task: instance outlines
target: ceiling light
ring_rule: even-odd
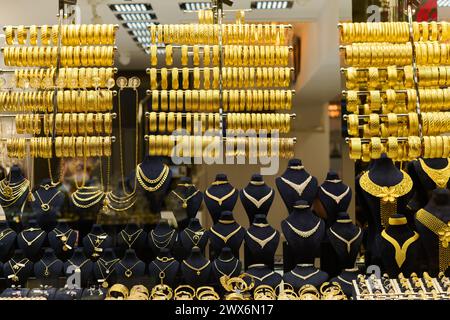
[[[152,6],[150,4],[146,3],[134,3],[130,4],[110,4],[109,6],[112,11],[117,12],[123,13],[136,12],[144,12],[153,10]]]
[[[153,13],[129,13],[125,14],[118,14],[116,15],[119,20],[130,21],[145,21],[152,20],[156,19],[156,15]]]
[[[284,9],[288,9],[292,8],[293,4],[293,1],[252,1],[251,3],[251,7],[252,9],[263,10]],[[450,1],[450,0],[446,0],[449,1]]]
[[[449,7],[450,5],[450,0],[438,0],[437,3],[438,6],[441,7]]]
[[[181,10],[190,11],[194,11],[211,8],[211,3],[209,2],[183,2],[178,4]]]

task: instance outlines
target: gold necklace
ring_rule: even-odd
[[[164,164],[164,167],[160,175],[155,179],[149,179],[142,170],[140,166],[138,164],[136,172],[136,176],[137,180],[142,187],[147,191],[150,192],[154,192],[158,190],[165,182],[168,176],[170,171],[168,166]],[[146,183],[152,184],[157,183],[154,187],[149,187]]]
[[[173,230],[168,233],[164,235],[156,235],[153,229],[150,233],[153,244],[159,249],[161,249],[167,247],[170,243],[172,239],[174,234],[175,234],[175,230]],[[160,241],[155,238],[157,237],[161,238],[167,236],[169,236],[166,240]]]
[[[318,222],[312,229],[305,231],[300,230],[294,227],[289,221],[285,220],[285,221],[291,229],[293,231],[298,235],[303,238],[307,238],[313,235],[318,229],[320,225],[321,220],[318,221]]]
[[[125,269],[125,273],[124,273],[127,278],[130,278],[131,277],[133,273],[132,271],[136,266],[136,265],[140,263],[142,261],[137,261],[132,267],[128,268],[121,262],[123,261],[119,261],[119,264]]]
[[[45,267],[44,276],[47,277],[50,275],[49,268],[54,264],[57,262],[58,262],[58,260],[54,260],[54,261],[47,265],[43,260],[40,260],[40,261],[44,266]]]
[[[391,243],[395,250],[395,259],[398,267],[401,268],[401,267],[406,259],[407,250],[412,243],[416,241],[419,237],[418,233],[414,231],[414,235],[405,241],[402,246],[400,246],[397,240],[388,234],[387,234],[386,230],[383,230],[381,234],[382,237],[390,243]]]
[[[423,170],[431,180],[435,183],[438,188],[447,188],[447,185],[450,178],[450,158],[446,160],[448,161],[448,163],[446,167],[441,169],[435,169],[431,167],[428,166],[422,158],[419,158],[419,162]]]
[[[50,200],[45,203],[44,203],[37,190],[35,192],[41,204],[41,209],[44,211],[49,211],[50,209],[50,203],[54,200],[57,195],[61,193],[62,192],[58,190],[51,198]]]
[[[237,268],[239,264],[239,260],[236,259],[235,265],[233,269],[230,273],[227,274],[220,270],[218,266],[216,261],[213,262],[215,268],[222,276],[226,276],[231,277],[231,275],[233,275]]]
[[[8,275],[8,279],[10,279],[14,282],[20,281],[18,275],[20,272],[26,265],[30,260],[27,258],[25,258],[17,262],[12,258],[11,259],[8,263],[13,273],[12,275]],[[14,263],[14,265],[10,262],[13,261]]]
[[[318,269],[313,272],[307,275],[303,276],[297,273],[293,270],[291,270],[291,273],[298,278],[303,279],[301,280],[306,280],[318,273],[319,273],[319,270]]]
[[[138,238],[139,236],[143,231],[143,229],[140,229],[135,232],[132,234],[131,235],[126,232],[125,229],[120,232],[121,236],[126,243],[130,249],[134,243]],[[134,236],[134,241],[133,239]]]
[[[4,239],[5,237],[14,232],[15,231],[10,228],[7,228],[3,230],[0,233],[0,241]]]
[[[74,230],[70,229],[65,232],[64,233],[59,230],[56,227],[53,231],[57,239],[58,237],[63,244],[62,250],[65,251],[71,250],[72,248],[71,246],[67,244],[67,242],[69,239],[73,231]]]
[[[162,268],[154,261],[151,262],[157,267],[157,268],[160,272],[159,273],[160,282],[162,285],[166,276],[165,270],[167,270],[171,265],[175,263],[175,260],[171,260],[164,268]]]
[[[337,203],[335,204],[339,204],[345,196],[349,193],[350,189],[351,188],[347,187],[346,191],[339,195],[335,195],[329,192],[324,188],[321,185],[320,187],[321,189],[325,194],[326,195],[331,198]]]
[[[217,202],[218,202],[219,206],[221,206],[223,202],[224,201],[231,197],[235,192],[236,190],[234,187],[229,193],[222,197],[221,198],[217,197],[214,196],[209,193],[208,188],[205,193],[208,197]]]
[[[239,232],[242,227],[240,226],[238,226],[238,227],[226,236],[224,236],[216,231],[215,231],[213,227],[210,228],[210,231],[222,240],[224,243],[225,244],[227,243],[229,239]]]
[[[103,191],[99,190],[96,186],[90,187],[83,186],[75,191],[75,192],[71,194],[71,199],[75,206],[80,207],[78,208],[86,209],[92,207],[98,203],[103,199],[104,193]],[[93,195],[85,198],[82,198],[81,195],[91,195],[92,194]],[[93,191],[85,191],[86,190],[97,189]],[[80,203],[83,202],[85,203]]]
[[[270,226],[269,224],[265,223],[253,223],[253,225],[257,227],[262,228]]]
[[[267,238],[263,240],[260,239],[253,235],[247,230],[247,233],[250,238],[254,241],[260,245],[261,249],[263,249],[267,243],[269,243],[277,234],[276,230],[272,235]]]
[[[27,232],[31,232],[36,230],[32,229],[34,230],[29,229],[28,230],[24,230],[21,234],[21,236],[25,242],[26,242],[28,246],[30,246],[46,232],[42,231],[35,237],[35,238],[30,241],[26,239],[24,233]]]
[[[301,196],[308,185],[312,179],[312,176],[309,176],[305,181],[300,184],[297,184],[291,181],[290,181],[283,177],[281,177],[281,180],[284,182],[298,193],[299,196]]]
[[[266,275],[262,277],[258,277],[254,275],[246,273],[246,275],[250,275],[249,276],[258,280],[261,282],[262,282],[267,278],[275,274],[275,273],[276,272],[272,271]]]
[[[369,172],[364,173],[361,177],[359,182],[362,189],[371,195],[380,199],[380,213],[381,223],[383,227],[387,226],[389,217],[397,211],[397,198],[405,195],[411,191],[413,184],[412,180],[408,174],[402,170],[403,178],[400,182],[393,186],[381,186],[376,184],[371,180],[369,176]]]
[[[227,184],[230,182],[226,181],[222,181],[218,180],[220,181],[215,181],[210,184],[215,186],[219,185]]]
[[[191,265],[185,260],[183,260],[183,263],[189,268],[194,271],[196,271],[197,276],[200,276],[201,272],[202,271],[207,267],[210,265],[210,261],[208,260],[206,263],[206,264],[199,268],[197,268]]]
[[[441,220],[431,213],[424,209],[420,209],[416,214],[416,219],[423,225],[431,231],[437,236],[439,241],[439,267],[440,271],[445,272],[450,265],[450,245],[449,247],[450,239],[450,221],[446,223]]]
[[[343,277],[339,275],[337,278],[344,283],[349,284],[347,285],[352,285],[352,282],[344,279]]]
[[[246,198],[255,205],[255,207],[259,209],[272,195],[273,193],[273,189],[271,189],[269,193],[265,196],[258,200],[251,196],[243,189],[243,193]]]
[[[101,258],[96,262],[99,268],[100,272],[102,276],[101,282],[103,288],[107,288],[109,285],[107,281],[109,277],[112,273],[115,270],[112,270],[119,261],[121,259],[114,259],[110,261],[105,261],[105,260]],[[102,268],[104,268],[104,270],[106,274],[106,276],[105,276]]]
[[[84,261],[79,265],[74,264],[69,258],[68,261],[71,265],[75,267],[75,272],[77,272],[77,273],[81,272],[81,268],[88,262],[91,260],[89,259],[87,259]]]
[[[185,228],[185,232],[188,237],[194,246],[198,246],[198,245],[202,238],[204,234],[205,230],[204,228],[199,229],[201,230],[195,231],[194,231],[189,228]],[[188,234],[191,233],[192,235]]]
[[[9,199],[14,197],[17,193],[21,193],[20,191],[22,190],[24,186],[28,187],[29,185],[29,180],[25,178],[23,178],[20,182],[12,183],[10,181],[10,176],[9,179],[6,178],[0,181],[0,193]]]
[[[356,235],[356,236],[349,240],[347,240],[338,234],[330,227],[329,230],[334,236],[346,244],[347,248],[347,252],[350,253],[351,249],[351,244],[355,241],[357,240],[361,233],[361,228],[358,227],[358,232]]]
[[[98,257],[103,250],[104,249],[100,248],[101,244],[106,240],[107,236],[107,234],[105,233],[98,235],[90,233],[87,236],[90,242],[93,247],[94,251],[92,255],[93,258]],[[91,237],[95,237],[96,239],[94,242]]]
[[[199,193],[199,190],[197,190],[192,194],[186,198],[184,198],[182,197],[173,190],[172,191],[172,192],[176,197],[182,201],[182,208],[187,208],[188,204],[186,203],[197,194]]]

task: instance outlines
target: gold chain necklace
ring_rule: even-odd
[[[297,184],[291,181],[290,181],[283,177],[281,177],[281,180],[284,182],[298,193],[299,196],[301,196],[308,185],[312,179],[312,176],[309,176],[305,181],[300,184]]]
[[[10,228],[7,228],[5,229],[4,230],[0,232],[0,241],[4,239],[5,237],[14,232],[15,231]]]
[[[194,231],[189,228],[185,228],[185,232],[188,237],[194,246],[198,246],[199,243],[204,235],[205,229],[203,228],[197,231]],[[191,233],[192,235],[188,234]]]
[[[271,189],[269,193],[265,196],[258,200],[251,196],[243,189],[243,193],[246,198],[255,205],[255,207],[259,209],[272,195],[273,193],[273,189]]]
[[[224,201],[231,197],[235,192],[236,190],[234,187],[229,193],[224,196],[220,198],[212,195],[210,194],[208,188],[205,192],[208,197],[217,202],[218,202],[219,206],[221,206],[223,202]]]
[[[170,231],[168,234],[162,235],[156,235],[153,229],[150,233],[153,244],[159,249],[161,249],[167,247],[170,243],[175,233],[175,230]],[[168,238],[162,241],[157,240],[156,237],[162,238],[167,236],[169,236]]]
[[[272,235],[267,238],[263,240],[260,239],[253,235],[247,230],[247,233],[250,238],[254,241],[260,245],[261,249],[262,249],[267,245],[265,244],[269,243],[277,234],[276,230]]]
[[[350,253],[351,249],[351,244],[355,241],[357,240],[361,233],[361,228],[358,227],[358,233],[352,239],[348,240],[347,240],[338,234],[330,227],[329,230],[334,236],[346,244],[347,248],[347,252]]]
[[[401,268],[406,259],[407,250],[412,243],[416,241],[419,237],[418,233],[414,231],[414,235],[405,241],[402,246],[400,246],[397,240],[388,234],[387,234],[386,230],[383,230],[381,234],[382,237],[390,243],[391,243],[395,250],[395,259],[398,267]]]
[[[224,243],[225,245],[228,241],[228,240],[240,231],[242,227],[240,226],[238,226],[238,227],[226,236],[224,236],[216,231],[215,231],[213,227],[210,228],[210,231],[222,240]]]
[[[105,233],[98,235],[90,233],[87,236],[90,242],[93,247],[94,251],[92,255],[92,257],[97,257],[99,256],[99,252],[101,252],[104,250],[101,248],[100,247],[107,237],[107,234]],[[95,237],[96,238],[94,242],[91,237]]]
[[[191,265],[185,260],[183,260],[183,263],[189,268],[194,271],[196,271],[197,276],[200,276],[201,272],[207,267],[210,265],[210,261],[207,261],[206,264],[199,268],[197,268]]]
[[[105,260],[101,258],[96,262],[99,268],[100,272],[102,276],[102,287],[106,289],[109,285],[107,281],[109,277],[112,273],[114,270],[111,269],[115,267],[115,265],[121,260],[119,259],[114,259],[110,261],[105,261]],[[104,274],[105,271],[106,275],[106,277]],[[104,272],[103,271],[104,268]]]
[[[380,199],[380,213],[381,223],[383,227],[387,226],[389,217],[397,211],[397,198],[405,195],[412,190],[413,184],[412,180],[408,174],[402,170],[401,171],[403,175],[403,179],[397,184],[393,186],[381,186],[376,184],[371,180],[369,176],[369,172],[364,173],[361,177],[359,182],[362,189],[371,195]]]
[[[49,268],[54,264],[57,262],[58,262],[58,260],[54,260],[54,261],[47,265],[43,260],[40,260],[40,261],[43,265],[45,267],[44,276],[46,277],[50,276]]]
[[[350,189],[351,188],[347,187],[346,191],[339,195],[335,195],[329,192],[322,186],[320,186],[321,190],[325,193],[324,194],[333,199],[336,203],[337,204],[339,204],[345,196],[349,193]]]
[[[20,191],[26,186],[27,188],[29,185],[29,180],[25,178],[19,182],[15,183],[12,183],[7,179],[6,178],[0,181],[0,193],[4,196],[9,199],[12,198],[19,193],[24,193]]]
[[[147,177],[146,177],[144,173],[138,164],[136,172],[136,177],[139,183],[146,191],[150,192],[154,192],[160,188],[165,182],[167,178],[169,173],[169,169],[167,165],[164,165],[164,168],[161,173],[157,178],[152,180]],[[152,184],[157,183],[154,187],[149,187],[146,183]]]
[[[307,238],[313,235],[318,229],[320,225],[321,220],[318,221],[318,222],[312,229],[305,231],[300,230],[294,227],[289,221],[285,220],[285,221],[291,229],[293,231],[298,235],[303,238]]]
[[[187,208],[187,202],[197,194],[199,193],[199,190],[196,191],[192,194],[186,198],[184,198],[182,197],[173,190],[172,191],[172,192],[176,197],[182,201],[182,208]]]
[[[309,274],[304,276],[297,273],[293,270],[291,270],[291,273],[298,278],[303,279],[301,280],[306,280],[318,273],[319,273],[319,270],[318,269]]]
[[[136,266],[136,265],[140,263],[142,261],[137,261],[132,267],[128,268],[121,262],[123,261],[119,261],[119,264],[125,269],[125,273],[124,273],[127,278],[130,278],[131,277],[133,273],[132,271]]]
[[[124,230],[123,230],[120,232],[121,236],[123,239],[127,244],[130,249],[143,231],[143,229],[140,229],[138,230],[132,234],[131,235],[129,234]],[[134,241],[133,239],[134,236]]]
[[[166,276],[165,270],[167,270],[171,265],[175,263],[175,260],[171,260],[164,268],[162,268],[154,261],[151,262],[157,267],[157,269],[160,271],[158,275],[160,279],[160,282],[162,285]],[[168,262],[164,262],[162,263],[166,263]]]
[[[71,250],[72,248],[71,246],[67,244],[67,242],[69,239],[73,231],[72,229],[67,230],[66,232],[62,232],[56,228],[52,231],[56,234],[55,235],[57,239],[58,237],[63,244],[62,250],[65,251]]]
[[[231,277],[231,275],[233,275],[237,268],[239,264],[239,260],[236,259],[235,265],[233,269],[230,273],[227,274],[220,270],[218,266],[216,261],[213,262],[215,263],[213,263],[215,267],[215,268],[222,276],[226,276]]]
[[[10,279],[14,282],[20,281],[18,275],[20,272],[26,265],[30,260],[27,258],[25,258],[17,262],[12,258],[11,259],[8,263],[13,273],[14,274],[8,275],[8,279]],[[14,263],[14,265],[10,262],[13,261]]]
[[[49,211],[50,209],[50,203],[55,199],[57,195],[61,193],[62,192],[58,190],[50,199],[49,201],[45,202],[43,202],[43,201],[37,190],[35,192],[41,204],[40,206],[43,211]]]
[[[85,209],[92,207],[98,203],[103,199],[104,193],[104,192],[100,190],[96,187],[80,187],[82,188],[76,190],[75,192],[71,194],[71,198],[74,205],[80,208]],[[86,198],[81,198],[80,196],[84,194],[87,195],[92,194],[94,195]],[[94,189],[94,188],[98,190],[92,191],[83,191],[86,189]],[[84,204],[80,202],[89,202],[86,204]]]
[[[274,270],[273,272],[272,270],[271,272],[262,277],[260,277],[250,274],[247,273],[245,274],[260,281],[261,282],[262,282],[267,278],[275,274]]]
[[[81,268],[88,262],[91,260],[89,259],[87,259],[84,261],[79,265],[74,264],[69,258],[68,261],[71,265],[75,267],[75,272],[77,272],[77,273],[81,272]]]
[[[26,232],[30,232],[35,231],[34,229],[32,230],[24,230],[21,234],[22,239],[26,242],[28,246],[30,246],[37,240],[46,232],[42,231],[41,231],[35,238],[30,241],[26,239],[24,233]]]
[[[447,159],[448,163],[446,167],[441,169],[435,169],[431,167],[428,166],[422,158],[419,158],[419,162],[422,169],[428,176],[436,185],[439,188],[447,188],[447,185],[450,178],[450,159]]]

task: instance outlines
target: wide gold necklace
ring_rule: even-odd
[[[30,183],[28,179],[24,178],[21,182],[15,184],[11,184],[8,180],[4,179],[0,181],[0,200],[3,202],[2,207],[6,208],[10,207],[16,203],[27,191],[29,187]]]
[[[312,229],[304,231],[298,229],[293,226],[289,221],[285,220],[285,221],[291,229],[293,231],[298,235],[303,238],[308,238],[314,234],[318,229],[320,225],[321,221],[320,219],[315,226]]]
[[[405,241],[402,246],[400,246],[397,240],[388,234],[387,234],[386,230],[383,230],[381,234],[382,237],[390,243],[391,243],[395,250],[395,259],[398,267],[401,268],[406,259],[407,250],[412,243],[416,241],[419,237],[418,233],[414,231],[414,235]]]
[[[255,205],[255,207],[259,209],[272,195],[273,194],[273,190],[271,189],[269,193],[258,200],[253,197],[246,192],[244,188],[243,191],[242,189],[243,193],[246,198]]]
[[[441,169],[435,169],[428,166],[422,158],[419,158],[419,162],[423,170],[431,180],[435,183],[438,188],[447,188],[447,185],[450,178],[450,159],[447,159],[448,163],[446,167]]]
[[[267,238],[262,240],[253,235],[248,231],[247,232],[248,236],[255,242],[258,243],[262,250],[277,234],[276,230],[272,235]]]
[[[286,184],[296,191],[299,196],[302,196],[303,193],[306,188],[312,179],[312,176],[309,176],[306,180],[299,184],[293,182],[283,177],[281,177],[281,180]]]
[[[242,227],[240,226],[238,226],[238,227],[226,236],[224,236],[215,230],[213,229],[215,228],[211,227],[210,231],[222,240],[224,243],[225,244],[227,243],[229,239],[239,232]]]
[[[423,225],[431,231],[438,237],[439,241],[439,267],[440,271],[445,272],[450,265],[450,249],[449,245],[450,241],[450,221],[446,223],[442,221],[434,215],[424,209],[420,209],[416,214],[416,219]]]
[[[160,174],[156,179],[149,179],[145,174],[141,168],[140,163],[137,167],[136,172],[136,176],[137,180],[142,187],[147,191],[150,192],[154,192],[158,190],[165,182],[167,178],[170,171],[168,166],[164,165],[163,169]],[[146,184],[156,184],[156,185],[152,187]]]
[[[223,202],[224,201],[231,197],[235,192],[236,190],[234,187],[229,193],[222,197],[221,198],[214,196],[209,193],[208,188],[205,193],[208,197],[217,202],[218,202],[219,206],[221,206]]]
[[[330,227],[329,230],[335,237],[345,243],[347,247],[347,253],[350,253],[351,249],[351,244],[355,241],[357,240],[361,233],[361,228],[358,227],[358,232],[352,239],[348,240],[344,238],[338,234]]]
[[[384,227],[388,225],[388,220],[390,216],[396,213],[397,209],[397,198],[405,195],[410,192],[413,186],[412,180],[408,174],[402,170],[401,171],[403,175],[403,179],[397,184],[393,186],[382,186],[378,185],[371,180],[369,176],[369,172],[364,173],[361,177],[359,182],[362,189],[371,195],[376,197],[380,199],[380,217],[382,226]]]

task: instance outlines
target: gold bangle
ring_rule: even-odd
[[[372,137],[371,139],[370,148],[371,152],[370,155],[372,159],[379,159],[381,156],[382,150],[382,146],[381,139],[378,137]]]
[[[152,95],[152,99],[151,110],[159,110],[159,91],[157,90],[152,90],[151,95]]]
[[[179,86],[178,75],[178,68],[172,68],[171,72],[172,78],[172,89],[177,90]]]
[[[171,66],[173,63],[173,49],[172,45],[167,45],[165,48],[165,61],[167,66]]]
[[[167,132],[170,134],[172,134],[175,129],[175,113],[173,112],[169,112],[167,115]]]
[[[165,113],[164,111],[159,113],[158,126],[158,131],[161,132],[166,132],[166,111]]]
[[[157,113],[155,112],[150,112],[149,117],[149,131],[152,132],[157,132]]]
[[[160,104],[160,110],[163,111],[167,111],[169,109],[168,102],[168,94],[167,90],[161,90],[159,94],[161,99]],[[153,110],[155,110],[154,108]]]

